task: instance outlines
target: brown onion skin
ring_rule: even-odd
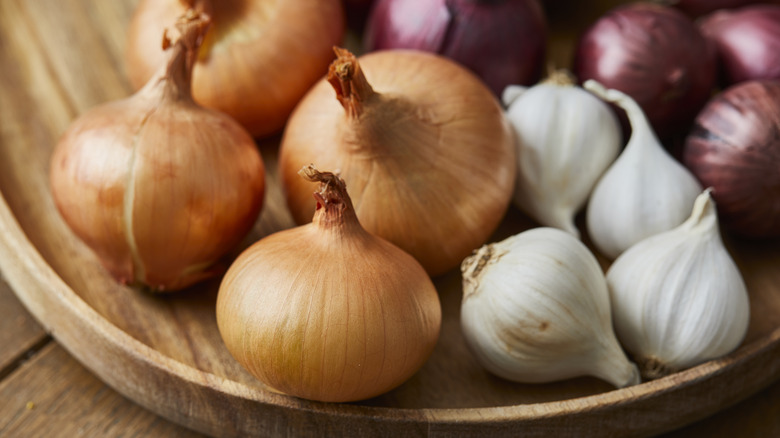
[[[203,106],[225,112],[238,121],[255,137],[263,137],[279,132],[296,104],[316,81],[321,78],[333,56],[332,46],[341,42],[345,27],[344,11],[340,0],[140,0],[129,25],[125,55],[126,70],[132,85],[138,90],[163,63],[163,53],[159,50],[160,34],[193,3],[206,11],[214,21],[202,47],[193,75],[193,94],[197,102]]]
[[[717,202],[719,214],[725,227],[742,236],[759,238],[780,236],[780,81],[747,81],[728,88],[709,102],[697,118],[683,149],[683,161],[705,187],[713,187],[712,197]]]
[[[749,80],[772,79],[780,79],[780,5],[761,4],[749,6],[733,10],[722,10],[702,18],[699,24],[701,31],[714,45],[718,54],[723,83],[726,86]]]
[[[370,51],[393,49],[414,49],[436,53],[454,60],[477,74],[499,96],[507,85],[532,85],[540,79],[544,63],[547,40],[547,25],[544,11],[538,0],[377,0],[369,18],[364,38],[365,50]]]
[[[603,16],[582,34],[576,49],[573,69],[576,76],[582,83],[589,79],[594,79],[608,88],[617,89],[631,96],[644,111],[657,135],[663,139],[687,132],[691,122],[710,96],[716,82],[716,63],[714,50],[707,42],[690,19],[676,9],[658,4],[640,2],[617,7]]]
[[[75,234],[92,249],[106,269],[121,283],[144,285],[158,292],[176,291],[223,272],[218,260],[239,244],[254,224],[262,207],[265,187],[264,165],[253,139],[240,125],[225,114],[197,106],[189,94],[189,75],[183,56],[173,58],[167,72],[165,67],[141,90],[128,98],[100,105],[83,114],[70,125],[56,146],[51,159],[50,184],[54,201],[62,217]]]
[[[333,86],[325,80],[315,85],[297,107],[285,130],[280,147],[279,168],[288,207],[297,223],[305,223],[311,219],[313,208],[309,200],[314,186],[296,175],[301,166],[314,163],[323,168],[337,169],[348,183],[358,217],[365,229],[386,239],[415,257],[431,276],[439,275],[459,265],[465,257],[487,240],[503,218],[511,199],[516,171],[514,162],[515,138],[499,104],[488,88],[469,71],[444,57],[420,51],[394,50],[368,53],[358,59],[368,81],[378,94],[363,103],[363,113],[357,118],[350,117],[337,99]]]
[[[313,221],[305,225],[271,234],[246,249],[235,261],[225,275],[220,286],[216,307],[217,324],[228,351],[254,376],[275,390],[297,397],[328,402],[344,402],[361,400],[379,395],[396,387],[411,377],[428,359],[439,337],[442,316],[441,307],[435,286],[417,261],[394,245],[366,231],[360,226],[348,197],[345,204],[331,198],[327,203],[319,202]]]

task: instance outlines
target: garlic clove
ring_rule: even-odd
[[[697,196],[703,189],[691,172],[674,159],[659,142],[642,110],[632,98],[617,90],[608,90],[596,81],[589,80],[584,83],[585,88],[606,101],[614,103],[626,111],[632,128],[632,134],[624,150],[599,181],[594,189],[589,201],[586,219],[588,232],[596,248],[606,257],[614,259],[632,245],[649,236],[672,229],[685,221]]]
[[[511,106],[514,102],[528,90],[528,87],[523,86],[519,85],[508,85],[502,93],[501,98],[502,103],[507,107]]]
[[[655,378],[696,365],[729,353],[741,343],[747,330],[750,315],[747,289],[739,270],[723,244],[719,231],[716,207],[708,188],[697,198],[691,215],[684,223],[672,230],[656,235],[637,243],[619,257],[608,270],[607,278],[613,305],[613,319],[618,337],[626,349],[633,354],[644,377]]]
[[[578,239],[563,231],[548,227],[532,229],[499,242],[485,245],[464,261],[462,267],[464,295],[461,306],[461,326],[467,344],[481,365],[494,374],[513,381],[541,383],[588,375],[598,377],[620,388],[639,383],[639,373],[623,352],[612,329],[609,297],[603,272],[592,253]]]
[[[517,206],[540,224],[565,230],[578,238],[580,233],[574,222],[575,215],[582,209],[597,181],[618,155],[621,144],[621,131],[616,117],[607,104],[575,84],[570,75],[565,70],[552,73],[546,80],[520,93],[517,89],[507,88],[504,94],[504,102],[510,102],[506,114],[517,136],[517,153],[518,175],[514,192],[514,201]]]

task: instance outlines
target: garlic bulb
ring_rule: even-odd
[[[720,236],[716,208],[708,189],[697,198],[690,218],[677,228],[651,237],[633,246],[619,257],[608,270],[607,279],[612,300],[615,329],[621,343],[635,357],[643,376],[654,378],[687,368],[731,352],[740,344],[745,335],[749,320],[749,303],[747,290],[739,270],[724,246]]]
[[[606,257],[614,259],[629,247],[645,238],[671,229],[681,224],[688,217],[695,199],[702,189],[695,177],[663,148],[652,129],[643,111],[631,97],[617,90],[608,90],[596,81],[588,80],[583,86],[606,101],[614,103],[626,111],[633,132],[624,150],[599,181],[594,189],[588,204],[586,217],[588,233],[597,249]]]
[[[497,243],[485,245],[464,261],[462,267],[464,296],[461,307],[462,330],[468,345],[482,366],[496,375],[513,381],[540,383],[587,375],[596,376],[619,387],[640,383],[637,367],[629,361],[619,344],[612,328],[609,297],[604,275],[595,257],[578,239],[563,231],[547,227],[532,229]]]
[[[503,100],[507,108],[507,116],[518,137],[518,151],[517,155],[518,171],[514,196],[515,204],[541,225],[559,228],[579,237],[579,232],[574,223],[574,217],[584,205],[597,181],[617,156],[622,145],[620,126],[612,110],[601,100],[576,85],[566,71],[556,71],[544,81],[528,89],[518,86],[510,86],[504,91]]]

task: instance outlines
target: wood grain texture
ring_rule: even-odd
[[[26,307],[70,354],[117,391],[160,415],[198,431],[223,436],[292,434],[297,436],[367,434],[378,436],[429,435],[489,436],[575,434],[579,436],[630,435],[655,433],[685,425],[726,407],[763,388],[780,377],[780,256],[775,243],[729,242],[747,279],[753,313],[747,342],[733,355],[663,379],[616,391],[605,383],[589,377],[545,385],[526,385],[507,382],[484,372],[470,355],[460,334],[458,315],[461,293],[459,272],[451,272],[434,280],[442,298],[444,317],[441,338],[430,360],[417,375],[396,390],[366,402],[339,405],[311,402],[272,393],[247,374],[227,353],[216,330],[214,307],[218,278],[176,295],[156,296],[118,285],[104,272],[91,252],[77,240],[60,219],[49,196],[47,172],[50,151],[69,122],[91,106],[129,94],[121,63],[124,32],[134,1],[75,0],[71,2],[7,0],[0,5],[0,119],[0,268]],[[259,145],[268,169],[267,203],[252,233],[230,257],[258,238],[293,225],[285,208],[276,173],[276,138]],[[492,241],[521,231],[533,225],[512,208]],[[603,7],[616,2],[598,2]]]
[[[19,363],[24,360],[30,352],[34,352],[50,339],[45,332],[21,304],[14,294],[1,274],[0,276],[0,380],[10,373]]]
[[[24,364],[13,377],[0,383],[0,433],[4,436],[34,437],[108,437],[131,436],[197,438],[201,435],[166,421],[137,405],[130,403],[123,397],[103,384],[77,362],[62,348],[53,343],[48,345],[36,356],[35,360]],[[56,430],[52,428],[51,424],[57,424]]]
[[[117,438],[131,436],[152,436],[162,438],[193,438],[201,435],[183,427],[174,425],[150,411],[142,409],[107,386],[57,346],[48,345],[42,351],[28,350],[24,352],[25,361],[0,383],[0,432],[0,436],[100,436],[104,438]],[[705,436],[713,438],[730,438],[736,436],[747,438],[757,438],[780,436],[780,381],[736,405],[717,413],[702,421],[664,435],[660,438],[676,438]],[[1,326],[5,334],[22,336],[33,328],[33,332],[44,333],[32,320],[13,294],[8,290],[9,298],[2,304],[8,308],[14,308],[27,317],[29,324]],[[0,351],[9,345],[0,342]]]

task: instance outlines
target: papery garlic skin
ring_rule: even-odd
[[[583,87],[607,101],[615,103],[625,110],[631,123],[632,134],[624,150],[599,181],[593,191],[587,209],[587,230],[596,248],[605,256],[613,260],[624,251],[644,238],[672,229],[686,220],[696,198],[703,189],[691,172],[673,158],[660,143],[641,109],[632,98],[617,90],[607,90],[596,81],[588,80]]]
[[[644,377],[654,378],[687,368],[724,355],[737,348],[744,338],[748,327],[750,314],[747,289],[737,266],[724,246],[720,235],[715,204],[707,190],[698,197],[690,218],[677,228],[643,240],[622,254],[608,270],[607,279],[612,300],[615,329],[621,343],[635,358]]]
[[[564,71],[554,73],[546,80],[530,88],[511,86],[504,91],[503,100],[507,108],[506,114],[518,137],[517,152],[518,173],[513,203],[541,225],[560,228],[579,238],[579,231],[574,223],[574,217],[585,204],[596,182],[618,155],[622,144],[619,122],[611,109],[603,101],[576,85]]]
[[[548,382],[588,375],[598,377],[620,388],[639,383],[638,368],[629,361],[619,344],[612,329],[609,298],[604,274],[592,253],[576,238],[561,230],[546,227],[533,229],[482,247],[462,264],[464,298],[461,307],[461,325],[467,344],[481,365],[494,374],[509,380],[532,383]]]

